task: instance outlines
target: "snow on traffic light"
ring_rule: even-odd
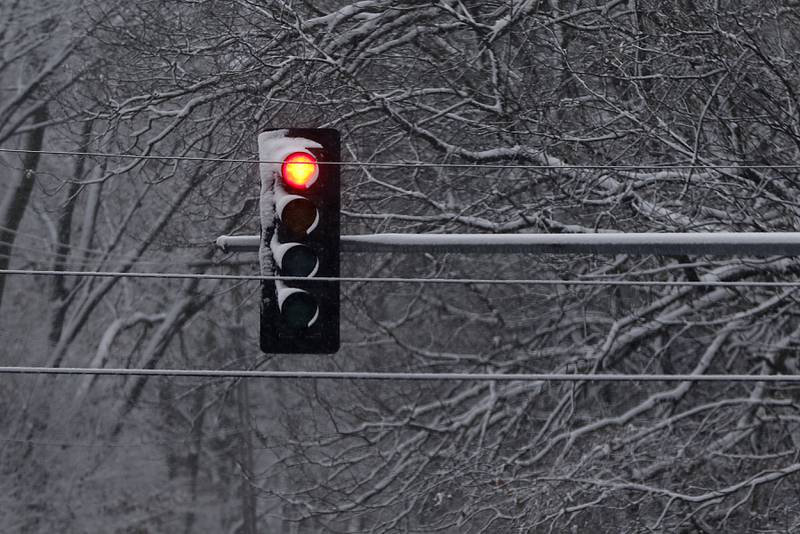
[[[329,164],[340,160],[339,134],[337,130],[291,128],[265,131],[258,136],[261,185],[260,209],[261,239],[259,254],[262,275],[273,275],[304,278],[288,280],[262,280],[261,325],[261,350],[267,353],[333,353],[339,349],[339,281],[321,281],[314,278],[339,276],[339,230],[340,182],[338,165]]]

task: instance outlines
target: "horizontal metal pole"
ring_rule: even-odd
[[[447,252],[470,253],[539,253],[562,254],[591,253],[595,254],[718,255],[742,256],[800,255],[800,232],[768,233],[742,232],[715,232],[711,233],[598,233],[576,234],[395,234],[341,235],[341,249],[346,252]],[[253,252],[258,250],[260,236],[220,236],[216,242],[217,246],[226,252]]]
[[[224,253],[233,252],[255,252],[259,251],[260,237],[259,235],[231,236],[224,235],[217,238],[215,242],[217,248],[221,249]]]

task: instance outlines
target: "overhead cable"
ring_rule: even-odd
[[[603,286],[710,287],[800,287],[800,280],[786,281],[721,281],[717,280],[701,281],[658,281],[547,279],[487,279],[465,278],[426,278],[404,277],[314,277],[313,282],[393,283],[450,284],[531,285],[563,286]],[[29,270],[23,269],[0,269],[0,275],[63,276],[72,276],[118,278],[190,279],[210,280],[295,281],[310,281],[307,277],[288,276],[215,274],[201,273],[90,271]]]
[[[609,170],[636,171],[644,169],[657,171],[684,170],[746,169],[755,170],[800,170],[800,164],[741,164],[737,163],[721,164],[670,164],[658,163],[649,165],[637,164],[603,165],[579,164],[561,164],[557,165],[539,164],[444,163],[414,161],[396,162],[334,161],[324,162],[320,161],[319,164],[379,168],[423,168],[514,169],[549,170]],[[110,158],[151,160],[187,161],[226,163],[264,163],[279,164],[283,161],[270,161],[255,159],[203,157],[199,156],[187,156],[92,152],[45,150],[31,150],[7,148],[0,148],[0,152],[25,154],[30,153],[63,156],[78,156]]]
[[[428,373],[410,372],[309,371],[268,371],[246,370],[190,369],[103,368],[4,366],[0,368],[0,374],[96,375],[103,376],[149,376],[172,377],[216,378],[306,379],[315,380],[364,380],[387,381],[477,381],[572,382],[586,381],[603,382],[743,382],[800,383],[800,375],[701,374],[627,374],[611,373],[607,374],[567,373],[516,373],[512,374],[441,372]]]

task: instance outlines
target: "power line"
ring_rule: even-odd
[[[415,161],[401,162],[384,162],[340,161],[338,162],[317,162],[323,165],[351,166],[381,168],[400,168],[404,167],[421,168],[465,168],[555,170],[621,170],[634,171],[644,169],[659,171],[669,170],[738,169],[763,170],[800,170],[800,164],[760,165],[731,163],[727,164],[662,164],[644,165],[640,164],[602,165],[573,164],[555,165],[531,164],[485,164],[463,163],[440,163]],[[29,154],[42,154],[64,156],[80,156],[110,158],[151,160],[192,161],[226,163],[268,163],[279,164],[283,161],[233,158],[219,158],[195,156],[143,155],[118,153],[43,150],[35,151],[22,149],[0,148],[0,152]]]
[[[16,251],[21,251],[26,253],[17,255],[0,253],[0,258],[24,260],[27,264],[51,264],[56,260],[64,260],[62,265],[66,271],[76,271],[81,268],[88,269],[98,268],[102,265],[110,265],[128,262],[137,266],[152,268],[166,268],[178,265],[186,267],[214,267],[248,265],[252,265],[253,261],[243,260],[229,261],[228,257],[217,260],[203,260],[196,257],[181,257],[177,256],[171,260],[157,261],[153,259],[141,258],[132,259],[119,255],[111,255],[107,258],[98,257],[86,259],[76,258],[69,254],[64,254],[22,246],[14,244],[10,247]],[[7,242],[0,240],[0,244],[8,244]]]
[[[102,256],[102,259],[112,259],[117,258],[124,261],[131,260],[129,256],[97,248],[87,248],[75,244],[41,236],[41,235],[14,229],[0,224],[0,229],[5,233],[9,233],[25,239],[32,239],[36,241],[40,241],[48,246],[61,247],[68,248],[70,252],[66,254],[62,254],[53,252],[50,254],[56,254],[65,258],[74,252],[79,252],[88,256]],[[4,240],[0,240],[0,244],[10,245],[14,247],[20,247],[15,243]],[[195,259],[187,256],[185,261],[191,261]],[[162,264],[167,265],[167,262],[156,262]],[[28,250],[40,250],[27,247]],[[144,262],[148,264],[153,262]]]
[[[22,438],[4,437],[0,437],[0,442],[23,444],[28,444],[36,446],[70,447],[85,448],[109,447],[112,448],[132,448],[144,446],[179,445],[189,446],[193,443],[189,440],[156,441],[148,442],[136,441],[132,442],[126,441],[115,441],[115,442],[104,440],[86,441],[58,440],[60,441]]]
[[[0,437],[0,442],[32,445],[37,446],[70,447],[91,449],[96,448],[129,448],[144,447],[177,446],[189,447],[196,444],[197,440],[193,438],[188,438],[181,440],[140,440],[133,439],[117,440],[93,439],[89,441],[76,441],[69,438],[43,439],[15,437]],[[217,439],[218,435],[204,435],[201,441],[205,444]],[[268,445],[252,444],[255,449],[266,450],[273,448]],[[224,437],[234,435],[239,432],[228,432],[220,434]],[[217,454],[224,454],[224,451],[216,451]]]
[[[65,247],[69,252],[63,253],[21,245],[17,241],[11,242],[0,238],[0,245],[7,245],[14,249],[28,251],[35,255],[45,256],[48,258],[30,258],[33,260],[46,261],[50,258],[63,259],[66,265],[72,266],[74,270],[81,266],[86,267],[96,266],[103,263],[119,263],[130,262],[139,265],[158,266],[165,267],[179,264],[190,265],[231,265],[231,262],[198,261],[196,256],[180,256],[173,254],[169,254],[169,259],[158,261],[153,257],[145,256],[133,258],[129,255],[113,252],[109,250],[82,247],[68,242],[64,242],[43,237],[32,233],[16,230],[0,225],[0,229],[18,236],[24,242],[26,238],[43,242],[49,247]],[[12,255],[0,254],[0,257],[12,258]],[[75,255],[86,255],[85,259],[76,258]]]
[[[0,374],[98,375],[103,376],[139,376],[217,378],[305,379],[316,380],[364,380],[387,381],[477,381],[574,382],[583,381],[606,382],[745,382],[800,383],[800,375],[696,374],[626,374],[612,373],[608,374],[526,373],[513,374],[438,372],[432,373],[388,372],[324,371],[268,371],[246,370],[184,369],[100,368],[67,368],[16,366],[0,366]]]
[[[245,275],[190,273],[125,272],[105,271],[66,271],[46,270],[0,269],[0,275],[63,276],[73,276],[119,278],[192,279],[211,280],[292,281],[374,283],[472,284],[513,285],[551,285],[592,286],[697,287],[800,287],[800,280],[778,282],[746,281],[661,281],[546,279],[493,279],[386,277],[304,277],[272,275]]]
[[[141,265],[164,267],[173,266],[177,264],[190,264],[197,263],[197,258],[187,256],[183,258],[177,256],[173,259],[160,261],[143,258],[132,259],[126,255],[109,253],[106,258],[96,253],[87,253],[88,257],[84,259],[76,258],[74,253],[61,253],[50,250],[22,245],[0,239],[0,245],[6,245],[14,251],[26,254],[25,259],[40,262],[53,262],[61,259],[65,265],[69,265],[73,270],[81,267],[91,267],[106,263],[118,263],[129,262]],[[0,256],[10,258],[15,256],[0,253]],[[78,255],[82,251],[76,248]]]

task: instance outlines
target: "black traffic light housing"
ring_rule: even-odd
[[[261,350],[266,353],[335,353],[340,347],[339,328],[340,295],[338,281],[314,281],[319,277],[339,277],[340,200],[340,174],[338,165],[329,162],[340,162],[340,133],[334,129],[289,128],[268,130],[258,135],[261,182],[261,242],[259,255],[262,275],[301,276],[303,280],[262,280],[260,339]]]

